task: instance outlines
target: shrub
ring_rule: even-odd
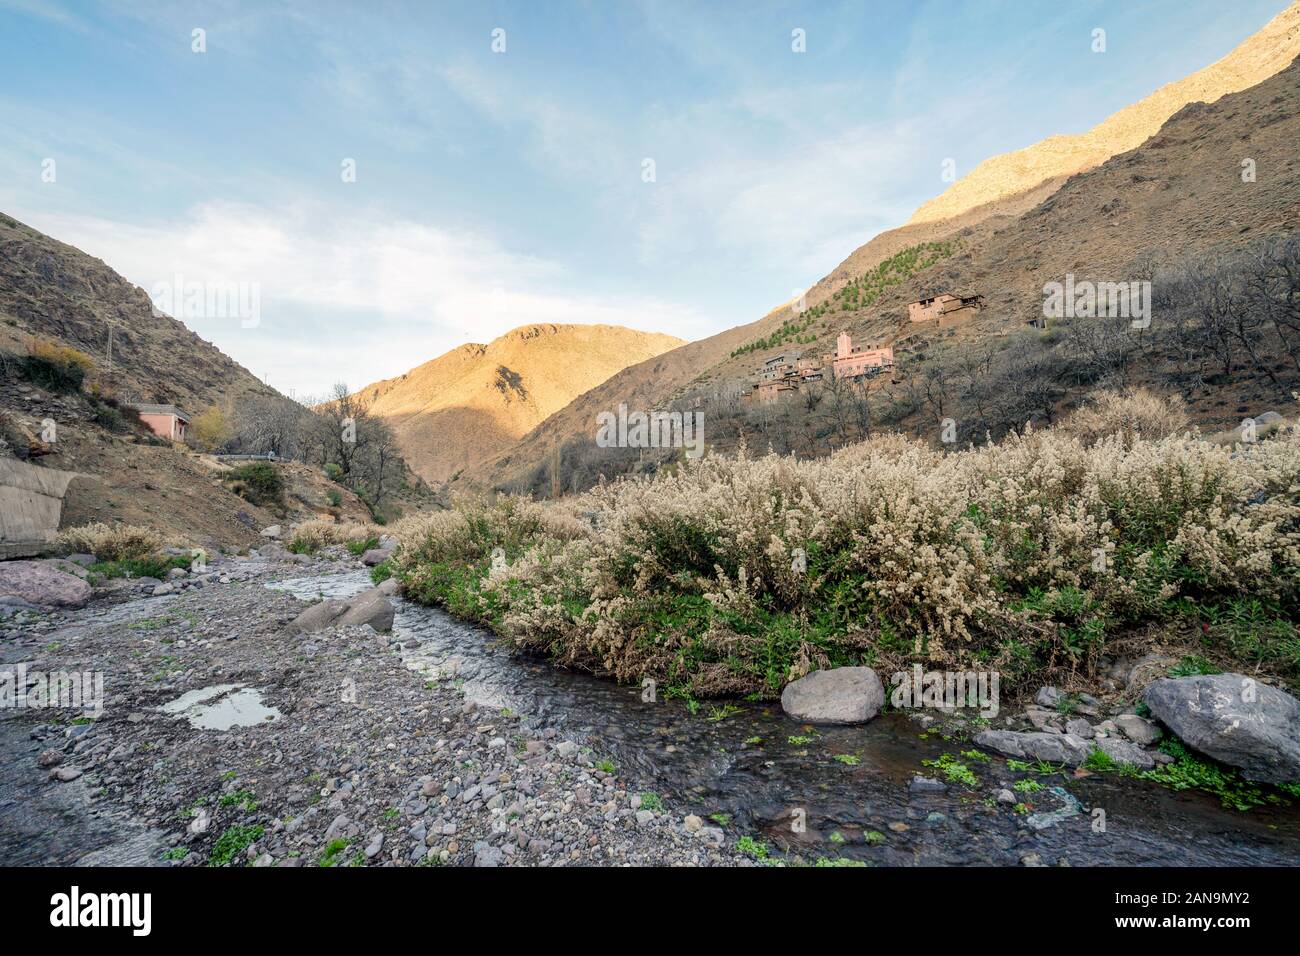
[[[193,419],[187,432],[188,442],[201,451],[216,452],[232,437],[233,429],[225,412],[217,406],[211,406]]]
[[[354,522],[332,522],[321,520],[306,521],[295,529],[287,547],[291,552],[310,554],[328,546],[340,544],[365,543],[373,540],[377,546],[378,538],[372,526]]]
[[[33,343],[23,365],[23,374],[30,381],[46,389],[57,392],[74,392],[80,390],[88,373],[94,369],[94,361],[87,355],[77,349],[44,340]]]
[[[283,483],[279,470],[268,461],[254,461],[231,469],[222,479],[237,495],[253,504],[260,506],[277,506],[282,503]]]
[[[1115,637],[1161,624],[1179,628],[1193,619],[1216,655],[1246,653],[1265,671],[1300,681],[1294,626],[1300,597],[1300,433],[1293,431],[1239,453],[1191,435],[1114,434],[1087,442],[1063,429],[1012,435],[999,444],[943,453],[898,436],[882,436],[817,460],[707,456],[651,478],[625,479],[549,505],[512,497],[404,519],[390,529],[402,547],[391,561],[407,595],[484,623],[514,642],[549,654],[558,662],[633,682],[647,675],[686,695],[777,694],[784,684],[815,668],[854,663],[892,669],[920,661],[940,669],[998,669],[1006,690],[1049,675],[1092,674]],[[1247,591],[1259,605],[1231,604]]]
[[[65,553],[87,553],[95,555],[101,562],[110,562],[148,558],[160,549],[163,543],[161,536],[151,528],[140,526],[94,523],[61,531],[56,540],[56,546]]]

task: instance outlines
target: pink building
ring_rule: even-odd
[[[172,441],[185,442],[186,432],[190,419],[177,406],[166,404],[134,404],[132,407],[138,411],[143,422],[158,436]]]
[[[894,366],[894,355],[891,347],[868,349],[857,348],[852,345],[851,336],[846,332],[841,332],[837,339],[836,353],[832,356],[825,356],[825,362],[833,367],[835,378],[857,377],[866,374],[873,374],[880,370]]]

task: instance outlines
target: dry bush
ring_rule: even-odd
[[[378,526],[355,522],[332,522],[321,520],[311,520],[298,525],[294,530],[288,546],[289,550],[301,553],[311,553],[332,545],[340,545],[355,541],[362,541],[379,536],[381,530]]]
[[[1148,437],[1176,425],[1176,409],[1138,397],[1102,399],[1087,440],[1064,429],[1035,431],[947,455],[899,436],[882,436],[817,460],[709,456],[650,478],[619,481],[549,507],[516,497],[408,520],[396,528],[402,547],[395,565],[407,594],[488,624],[517,643],[544,651],[559,661],[630,681],[648,675],[690,694],[773,693],[811,668],[861,662],[880,667],[913,660],[949,669],[999,669],[1007,689],[1053,673],[1093,673],[1115,635],[1189,614],[1188,602],[1211,610],[1245,597],[1276,619],[1278,642],[1251,651],[1260,667],[1300,677],[1292,620],[1300,603],[1300,434],[1292,431],[1238,452],[1187,434]]]
[[[1126,447],[1131,447],[1136,438],[1157,439],[1182,433],[1189,428],[1189,417],[1185,401],[1177,395],[1158,396],[1143,389],[1138,389],[1126,395],[1112,390],[1102,390],[1091,395],[1087,403],[1071,415],[1060,427],[1067,433],[1077,436],[1086,444],[1092,444],[1102,438],[1116,434],[1121,436]]]
[[[102,522],[61,530],[56,540],[57,547],[66,553],[91,553],[100,561],[114,561],[146,558],[157,552],[163,545],[163,538],[159,533],[145,526],[120,525],[109,525]]]

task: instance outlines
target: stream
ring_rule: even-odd
[[[457,620],[442,611],[398,599],[393,635],[403,643],[406,664],[433,679],[457,682],[470,701],[523,715],[534,732],[550,728],[612,762],[629,790],[655,791],[671,813],[707,817],[723,813],[728,836],[750,835],[774,849],[795,851],[807,858],[844,858],[882,865],[1018,865],[1027,853],[1050,865],[1294,865],[1300,861],[1300,807],[1262,807],[1245,813],[1224,809],[1215,795],[1196,791],[1177,792],[1148,781],[1098,774],[1077,778],[1068,773],[1042,778],[1043,790],[1017,796],[1033,809],[1021,814],[988,798],[1020,777],[995,755],[988,763],[965,760],[981,781],[973,790],[954,783],[941,793],[908,793],[914,774],[934,775],[921,761],[974,748],[969,742],[927,733],[905,714],[884,714],[862,726],[812,728],[786,717],[777,703],[731,702],[725,716],[718,712],[724,702],[703,702],[695,715],[677,700],[642,701],[641,689],[554,667],[543,659],[516,651],[488,631]],[[308,600],[320,596],[347,598],[371,586],[366,571],[290,579],[267,585]],[[793,833],[792,811],[804,820],[803,832]]]

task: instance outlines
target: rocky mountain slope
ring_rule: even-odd
[[[465,344],[400,376],[367,386],[356,393],[372,412],[388,421],[394,428],[404,457],[416,473],[430,482],[441,482],[507,447],[553,413],[630,364],[643,362],[683,344],[680,338],[614,326],[538,324],[512,330],[487,344]]]
[[[1300,4],[1294,4],[1225,59],[1117,114],[1088,135],[1091,170],[1056,165],[1042,180],[1030,175],[997,184],[973,173],[940,197],[955,196],[861,246],[807,293],[808,315],[795,314],[787,304],[753,322],[628,368],[551,417],[513,447],[468,473],[469,480],[487,487],[515,487],[557,448],[593,432],[595,415],[624,401],[636,408],[657,408],[689,396],[733,395],[753,381],[755,368],[767,357],[793,346],[815,356],[831,351],[837,332],[847,328],[858,345],[894,344],[902,365],[941,340],[950,345],[1001,336],[1041,314],[1043,283],[1062,279],[1066,272],[1098,279],[1125,278],[1122,271],[1144,255],[1161,255],[1167,260],[1195,251],[1296,228],[1300,199],[1294,144],[1300,136],[1296,66],[1275,72],[1300,54]],[[887,290],[868,306],[835,297],[851,283],[905,248],[939,240],[954,243],[952,255]],[[906,303],[947,289],[982,294],[988,306],[972,324],[934,334],[906,328]],[[1192,407],[1199,420],[1221,427],[1228,422],[1233,396],[1214,394]],[[801,326],[800,344],[752,348],[792,323]],[[1105,153],[1119,148],[1163,113],[1165,121],[1139,146],[1106,158]],[[1240,93],[1225,92],[1271,69],[1277,74]],[[1241,160],[1251,158],[1259,171],[1254,182],[1243,182]],[[1218,94],[1211,104],[1178,99]],[[1047,147],[1038,156],[1066,154]],[[1083,150],[1067,151],[1080,164]]]
[[[1284,69],[1300,52],[1300,3],[1293,3],[1222,59],[1182,79],[1166,85],[1133,105],[1122,109],[1082,135],[1055,135],[1026,148],[987,159],[938,197],[919,206],[908,224],[945,220],[988,204],[1095,167],[1110,157],[1137,147],[1187,104],[1195,102],[1211,103],[1223,96],[1251,87]]]

